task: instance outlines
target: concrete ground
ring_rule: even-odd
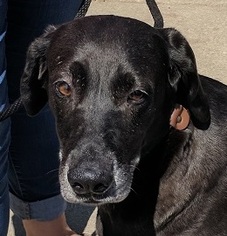
[[[157,0],[157,2],[163,15],[165,22],[165,27],[173,27],[179,30],[187,38],[193,49],[197,59],[198,72],[221,81],[227,84],[227,11],[227,0],[183,0],[170,0],[166,1],[162,0]],[[146,22],[152,25],[153,23],[151,16],[144,0],[93,0],[87,15],[102,14],[110,14],[133,17]],[[96,212],[93,208],[69,204],[67,211],[67,219],[72,228],[79,232],[84,232],[88,235],[91,235],[94,230]],[[11,213],[11,218],[8,236],[23,236],[25,235],[19,219]]]

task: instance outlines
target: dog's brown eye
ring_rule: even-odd
[[[127,101],[130,103],[137,104],[139,104],[143,103],[145,99],[146,93],[140,90],[135,90],[135,91],[131,93],[128,97]]]
[[[57,82],[56,85],[56,89],[58,93],[62,96],[66,96],[66,97],[70,96],[72,92],[71,89],[70,85],[64,81],[60,81],[62,82]]]

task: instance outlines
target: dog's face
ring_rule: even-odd
[[[142,153],[152,148],[168,133],[170,115],[176,103],[181,103],[190,110],[193,123],[199,128],[206,128],[209,122],[209,110],[197,74],[194,56],[186,40],[174,29],[158,30],[136,20],[126,18],[109,16],[97,16],[95,17],[85,17],[52,30],[35,41],[30,47],[27,58],[27,62],[21,84],[21,94],[27,112],[31,115],[36,114],[45,104],[47,99],[56,119],[57,129],[60,142],[60,180],[63,197],[70,202],[79,202],[100,204],[121,201],[127,197],[130,191],[134,171],[141,158]]]

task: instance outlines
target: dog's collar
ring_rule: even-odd
[[[178,130],[183,130],[187,128],[189,124],[190,120],[190,116],[188,110],[186,109],[181,105],[175,107],[170,118],[170,126],[171,126]]]

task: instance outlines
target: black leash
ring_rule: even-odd
[[[86,14],[90,5],[92,0],[85,0],[81,7],[80,8],[76,16],[75,15],[75,20],[77,18],[84,17]]]
[[[3,121],[15,113],[21,108],[22,108],[23,104],[22,103],[21,97],[20,97],[6,109],[4,111],[0,112],[0,122]]]
[[[154,20],[154,27],[161,28],[163,28],[164,24],[163,18],[161,13],[155,1],[156,0],[146,0],[146,2]],[[8,118],[18,111],[20,109],[23,107],[22,101],[20,97],[6,109],[4,111],[0,112],[0,122]],[[80,8],[76,16],[75,15],[75,19],[77,18],[84,17],[86,14],[90,5],[92,0],[85,0],[81,7]]]
[[[156,0],[146,0],[146,2],[153,18],[154,20],[154,27],[159,28],[163,28],[164,26],[164,21],[161,13],[158,7],[156,2],[154,1]]]

